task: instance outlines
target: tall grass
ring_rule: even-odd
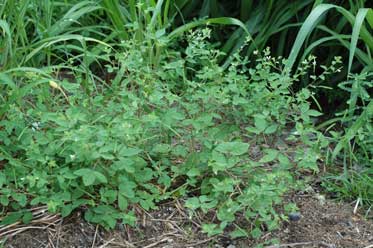
[[[310,14],[304,22],[299,32],[289,55],[287,69],[291,69],[295,62],[300,50],[306,39],[311,33],[317,25],[323,15],[330,10],[335,9],[353,26],[353,30],[351,36],[345,37],[351,41],[345,41],[344,44],[349,44],[348,48],[349,52],[348,73],[350,73],[352,66],[353,58],[355,54],[358,39],[361,38],[365,42],[366,48],[366,54],[369,55],[373,50],[373,36],[369,32],[363,23],[365,17],[370,18],[373,13],[372,9],[365,8],[359,9],[356,18],[347,10],[339,6],[330,4],[320,4],[314,8]],[[370,60],[366,62],[369,63],[365,66],[369,66],[373,61],[370,55]],[[339,34],[335,34],[335,36],[339,36],[338,38],[341,39],[341,36]],[[361,56],[359,53],[357,56]],[[337,37],[332,38],[337,39]]]
[[[251,35],[246,27],[240,20],[229,17],[205,18],[201,20],[191,20],[187,23],[183,23],[175,27],[175,20],[178,16],[183,17],[183,10],[188,8],[188,4],[194,1],[173,1],[167,0],[151,1],[147,1],[140,3],[136,1],[129,1],[125,4],[121,4],[117,1],[109,0],[103,0],[102,5],[116,30],[113,30],[121,40],[135,39],[139,43],[146,43],[148,47],[146,54],[151,65],[157,65],[161,54],[164,48],[166,48],[171,41],[181,36],[187,31],[199,26],[215,24],[222,25],[234,25],[240,27],[245,36]]]
[[[60,55],[53,48],[58,46],[44,48],[45,44],[55,37],[67,34],[79,34],[85,37],[95,38],[108,43],[135,38],[139,42],[147,42],[149,59],[155,64],[161,50],[169,44],[170,39],[178,38],[186,31],[197,26],[209,24],[218,24],[214,29],[213,37],[220,42],[222,50],[228,55],[220,59],[228,65],[231,56],[245,43],[248,32],[253,40],[245,50],[246,54],[250,57],[254,50],[262,50],[269,45],[276,56],[289,56],[290,64],[297,63],[298,53],[307,54],[312,52],[321,55],[322,62],[330,62],[334,56],[343,53],[343,47],[348,48],[356,57],[356,61],[350,59],[346,71],[367,70],[373,69],[371,55],[373,45],[372,36],[366,25],[373,25],[373,11],[365,7],[370,1],[342,1],[340,5],[325,4],[320,1],[309,0],[295,1],[291,4],[286,1],[267,1],[239,0],[224,2],[209,0],[198,1],[192,0],[127,1],[123,2],[111,0],[95,1],[67,1],[4,0],[0,8],[0,13],[4,52],[1,56],[2,65],[6,68],[25,63],[34,66],[45,62],[44,55],[49,63]],[[43,46],[43,55],[25,59],[26,55]],[[293,38],[304,21],[298,41]],[[357,19],[355,31],[361,35],[351,34],[351,28]],[[357,42],[356,37],[361,37],[364,44]],[[230,25],[222,28],[221,24]],[[70,52],[71,48],[64,50]],[[365,19],[366,23],[361,22]]]
[[[346,81],[339,84],[342,89],[350,93],[346,99],[347,105],[346,109],[342,112],[342,116],[326,123],[339,122],[344,130],[341,136],[337,136],[336,144],[331,157],[333,163],[340,157],[343,165],[343,176],[329,177],[329,180],[335,180],[336,184],[329,182],[326,183],[331,190],[338,191],[343,197],[359,199],[357,201],[372,204],[373,200],[373,195],[369,193],[373,176],[372,171],[373,155],[371,151],[373,140],[373,136],[370,134],[372,130],[373,108],[373,101],[368,91],[372,89],[373,84],[368,81],[372,79],[372,74],[365,75],[364,72],[372,71],[373,60],[371,55],[373,51],[373,37],[370,31],[373,27],[373,13],[372,9],[366,8],[358,8],[355,16],[348,10],[340,6],[329,4],[320,4],[315,7],[302,25],[297,36],[289,56],[286,71],[289,73],[296,62],[298,56],[308,37],[310,37],[313,31],[318,29],[326,31],[331,36],[319,38],[311,43],[312,48],[334,39],[340,43],[345,47],[348,54],[347,73],[347,77]],[[345,23],[351,25],[352,33],[349,35],[343,35],[338,32],[339,30],[334,31],[324,26],[317,26],[326,13],[335,10],[340,13]],[[354,68],[359,68],[361,75],[357,76],[351,74]],[[355,56],[360,66],[357,67],[353,65]],[[359,48],[358,45],[360,39],[362,42]],[[306,53],[313,49],[307,48]]]
[[[88,36],[98,26],[90,26],[93,22],[81,19],[87,15],[98,10],[99,6],[90,1],[71,1],[67,3],[64,1],[57,1],[7,0],[2,3],[0,10],[1,26],[3,30],[5,46],[3,46],[7,53],[0,54],[3,68],[11,68],[21,66],[30,66],[39,67],[43,65],[50,65],[52,60],[63,61],[73,54],[73,49],[59,46],[51,46],[51,44],[62,44],[67,40],[71,39],[71,34],[80,35],[80,39],[84,39],[84,35],[81,35],[79,28],[85,26],[85,32]],[[12,52],[12,56],[7,55]],[[66,54],[65,58],[62,54]]]

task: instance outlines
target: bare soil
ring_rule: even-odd
[[[121,247],[164,248],[192,248],[203,247],[226,248],[251,247],[265,247],[269,248],[284,247],[314,247],[335,248],[339,247],[348,248],[373,248],[373,222],[367,220],[358,213],[354,213],[354,207],[348,204],[337,203],[331,200],[325,200],[321,195],[314,193],[297,193],[287,197],[287,201],[296,203],[299,207],[300,219],[283,223],[280,229],[274,232],[265,233],[260,240],[244,239],[232,240],[227,236],[223,235],[216,237],[210,238],[200,232],[200,224],[202,220],[197,216],[190,220],[187,215],[187,211],[177,202],[169,203],[161,207],[159,211],[148,213],[143,213],[136,228],[130,228],[126,226],[119,226],[113,231],[106,231],[84,221],[81,215],[78,211],[71,217],[49,226],[35,225],[31,228],[8,238],[3,246],[11,248],[35,248],[39,247],[62,248],[94,247],[107,248]],[[272,244],[273,240],[277,240],[278,244]]]

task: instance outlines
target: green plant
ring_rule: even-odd
[[[135,204],[147,210],[156,208],[158,202],[178,198],[183,198],[192,215],[196,211],[201,211],[208,215],[216,214],[214,221],[203,224],[203,230],[211,236],[229,229],[231,237],[251,235],[258,238],[263,229],[273,230],[286,215],[275,211],[275,207],[281,204],[283,194],[299,185],[294,179],[294,172],[309,171],[314,172],[318,170],[317,161],[327,143],[322,134],[313,128],[311,118],[321,114],[312,109],[307,101],[313,95],[308,88],[294,95],[289,89],[298,76],[292,77],[282,74],[284,62],[272,57],[267,49],[258,57],[254,68],[248,67],[248,60],[236,54],[227,72],[218,64],[220,53],[206,41],[210,36],[210,30],[191,32],[188,39],[189,44],[184,54],[170,50],[161,56],[160,64],[157,69],[142,59],[142,51],[128,48],[140,46],[135,39],[122,43],[124,53],[117,53],[107,68],[116,74],[108,86],[95,91],[93,83],[88,84],[90,97],[80,85],[84,71],[76,71],[74,82],[56,79],[46,70],[26,69],[8,70],[0,74],[6,83],[0,99],[3,107],[0,134],[0,158],[5,165],[0,174],[0,203],[6,210],[21,211],[29,206],[46,204],[51,212],[59,212],[66,216],[79,207],[85,206],[85,219],[112,229],[119,219],[123,224],[135,225],[137,219],[133,208]],[[302,144],[294,150],[285,143],[297,141]],[[247,226],[240,226],[235,219],[242,215]],[[289,125],[295,129],[290,135],[283,135]],[[24,214],[14,215],[12,220],[23,218]],[[305,69],[300,68],[298,74],[305,73]]]
[[[231,25],[235,25],[239,27],[244,31],[245,35],[250,35],[244,24],[237,19],[228,17],[206,18],[199,20],[194,20],[175,27],[174,25],[176,16],[183,14],[179,11],[188,5],[190,1],[182,0],[173,2],[169,0],[151,1],[131,1],[121,4],[117,1],[109,0],[103,0],[102,4],[112,23],[115,28],[113,32],[117,34],[122,41],[133,39],[137,41],[133,44],[141,44],[137,49],[143,49],[142,57],[147,60],[151,65],[155,66],[159,65],[161,53],[172,43],[174,39],[181,37],[185,32],[194,28],[208,24]],[[172,33],[168,30],[173,26]]]
[[[248,0],[221,2],[213,0],[104,1],[7,0],[0,3],[0,198],[3,215],[11,211],[1,222],[5,224],[19,220],[30,222],[30,213],[24,209],[34,205],[46,204],[51,212],[61,212],[64,217],[84,206],[86,220],[111,228],[119,221],[133,226],[136,222],[134,205],[147,209],[156,209],[158,202],[178,198],[184,201],[191,217],[199,210],[212,218],[203,225],[203,230],[211,236],[228,230],[232,237],[251,235],[257,237],[265,230],[275,229],[280,220],[286,219],[284,212],[275,212],[285,193],[299,185],[296,175],[304,171],[317,173],[318,163],[331,160],[343,163],[343,175],[329,177],[324,185],[344,198],[357,198],[364,203],[372,203],[372,136],[371,65],[373,13],[364,1],[344,1],[339,5],[323,3],[319,1],[296,1],[290,6],[287,1],[252,1]],[[311,101],[321,111],[322,107],[313,91],[321,92],[341,81],[340,76],[361,71],[361,75],[348,77],[346,81],[339,84],[340,91],[327,94],[329,101],[342,95],[348,101],[346,110],[316,128],[312,123],[322,114],[311,107]],[[213,28],[190,32],[186,40],[184,34],[197,27],[208,25]],[[316,58],[309,53],[319,54],[320,49],[330,49]],[[343,18],[327,15],[336,10]],[[300,25],[300,30],[295,40],[291,38]],[[335,148],[329,153],[329,143],[336,143]],[[339,65],[346,60],[346,69]],[[319,63],[332,65],[317,67]],[[271,54],[282,56],[275,59]],[[298,145],[292,149],[291,142]]]
[[[356,50],[357,42],[360,36],[364,40],[367,47],[367,53],[369,53],[373,48],[372,36],[363,24],[364,18],[366,17],[370,25],[373,26],[373,9],[364,8],[360,9],[355,17],[347,10],[342,7],[336,5],[330,4],[318,4],[312,11],[305,21],[304,21],[295,41],[289,56],[289,62],[286,69],[291,69],[294,64],[299,52],[301,47],[306,39],[317,25],[321,18],[324,13],[332,9],[335,9],[343,15],[353,27],[353,31],[351,37],[351,41],[348,48],[350,52],[349,54],[348,73],[352,72],[351,71],[353,59]],[[335,39],[339,39],[342,44],[348,44],[348,42],[344,41],[340,35],[333,35]],[[371,63],[370,59],[366,64],[368,67]],[[316,41],[317,44],[320,44],[321,42]],[[327,41],[327,38],[322,40]],[[324,30],[328,30],[325,27]],[[358,56],[361,54],[355,54]]]
[[[348,102],[348,108],[337,117],[333,122],[340,122],[344,128],[343,132],[332,131],[331,133],[336,141],[336,146],[333,151],[331,158],[333,162],[340,158],[342,159],[343,167],[343,173],[339,176],[329,176],[324,183],[328,189],[337,192],[341,198],[358,198],[368,205],[372,205],[373,197],[371,188],[373,175],[372,172],[372,164],[373,160],[372,147],[373,138],[372,133],[373,102],[367,90],[372,88],[371,74],[361,74],[353,76],[351,80],[342,83],[338,86],[350,93],[350,99]]]
[[[367,90],[372,88],[372,83],[368,80],[372,77],[366,73],[361,73],[360,75],[352,77],[349,75],[346,82],[340,83],[339,86],[342,90],[349,92],[349,98],[347,102],[347,108],[342,114],[343,116],[328,121],[322,125],[327,126],[331,123],[341,122],[345,130],[341,136],[338,132],[332,131],[331,133],[336,145],[331,155],[332,162],[336,161],[337,156],[342,155],[343,163],[343,176],[328,176],[325,182],[327,189],[337,191],[343,198],[358,198],[369,204],[372,202],[370,191],[371,177],[372,179],[371,169],[372,155],[370,151],[372,139],[370,134],[372,129],[371,125],[371,121],[373,114],[373,104],[370,96]],[[346,9],[340,6],[329,4],[320,4],[314,8],[303,24],[298,34],[291,52],[289,56],[289,61],[286,67],[286,71],[290,71],[295,62],[301,47],[312,30],[318,28],[331,34],[330,38],[323,38],[317,41],[306,49],[305,55],[315,46],[332,39],[336,39],[349,49],[349,55],[347,71],[348,74],[353,70],[353,60],[355,55],[365,66],[362,71],[370,72],[372,63],[370,54],[373,48],[372,38],[371,34],[364,24],[365,18],[370,27],[373,27],[373,13],[372,9],[364,8],[359,8],[355,17]],[[344,36],[332,31],[324,26],[317,26],[317,24],[325,13],[331,9],[335,9],[343,15],[352,26],[352,35],[348,36]],[[365,51],[361,50],[357,46],[360,37],[365,43]],[[356,163],[363,169],[356,173]],[[349,42],[344,39],[350,39]]]
[[[36,1],[22,0],[20,1],[8,0],[1,3],[0,14],[2,33],[5,38],[2,43],[5,51],[1,56],[2,66],[4,69],[20,66],[33,66],[38,67],[42,65],[51,65],[51,61],[61,61],[61,57],[67,60],[76,51],[80,51],[84,50],[85,42],[85,37],[89,37],[93,33],[97,34],[94,29],[98,26],[91,26],[89,21],[77,24],[83,17],[100,9],[97,5],[90,1],[71,1],[70,5],[63,1]],[[81,27],[86,25],[84,35],[80,35]],[[98,33],[98,37],[102,40],[103,34]],[[66,41],[71,41],[72,44],[66,45]],[[94,41],[92,38],[87,41]],[[81,47],[78,46],[80,41]],[[69,47],[68,51],[65,47]],[[74,44],[75,40],[78,43]]]

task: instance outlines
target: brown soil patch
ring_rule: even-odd
[[[373,247],[373,223],[364,219],[360,214],[353,214],[354,207],[344,204],[336,203],[329,200],[325,201],[317,197],[295,195],[293,199],[297,204],[300,209],[301,217],[300,221],[292,221],[283,224],[282,229],[269,236],[279,238],[283,247],[316,247],[335,248],[339,247],[344,248],[358,248]],[[279,247],[277,246],[269,246],[272,247]]]
[[[5,247],[14,248],[32,248],[36,247],[67,248],[90,247],[111,248],[120,247],[165,248],[204,247],[223,248],[256,247],[259,243],[264,245],[260,247],[274,248],[279,247],[294,247],[355,248],[373,248],[373,222],[365,220],[360,214],[353,214],[353,207],[346,204],[340,204],[329,200],[325,201],[316,195],[295,194],[287,199],[298,204],[301,217],[298,221],[284,222],[280,230],[266,234],[259,240],[246,239],[232,240],[227,236],[222,235],[218,237],[210,238],[200,232],[200,220],[196,217],[190,220],[181,205],[176,203],[163,206],[157,211],[150,213],[144,213],[136,228],[131,228],[119,225],[115,231],[106,231],[84,221],[78,213],[58,224],[44,229],[31,229],[18,234],[8,239],[5,243]],[[277,238],[279,245],[273,245],[268,242]]]

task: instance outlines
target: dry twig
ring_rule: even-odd
[[[94,248],[96,241],[98,231],[98,227],[100,226],[96,225],[96,227],[93,239],[92,243],[91,248]]]
[[[151,248],[156,246],[161,243],[168,242],[169,238],[163,238],[163,239],[148,245],[143,248]]]

